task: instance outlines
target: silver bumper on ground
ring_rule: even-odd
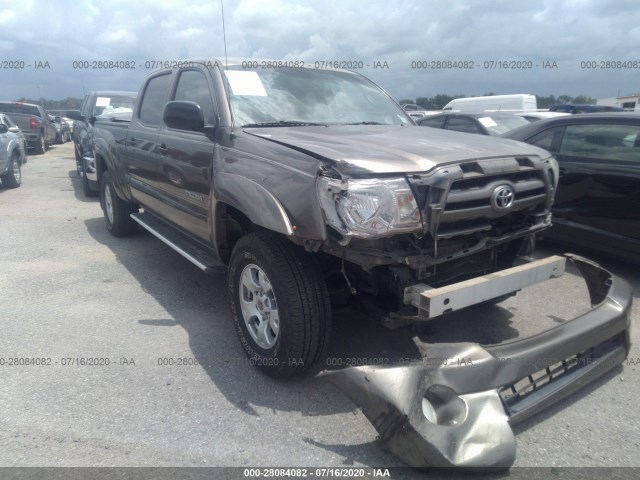
[[[515,439],[510,426],[548,407],[623,362],[630,348],[629,328],[632,293],[629,284],[587,259],[571,255],[566,256],[578,266],[587,284],[592,304],[591,310],[554,328],[529,337],[488,347],[470,343],[446,344],[423,344],[416,339],[423,354],[422,360],[394,366],[364,366],[323,373],[324,377],[337,386],[358,405],[379,433],[382,444],[410,466],[421,468],[434,467],[508,467],[515,461]]]

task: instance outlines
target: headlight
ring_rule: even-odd
[[[328,224],[345,234],[363,238],[388,236],[399,232],[414,231],[421,229],[421,219],[417,204],[412,191],[404,178],[388,179],[369,179],[340,181],[321,178],[318,184],[321,202]]]

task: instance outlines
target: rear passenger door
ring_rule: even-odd
[[[133,196],[148,210],[152,211],[164,218],[170,219],[171,208],[165,206],[170,203],[170,199],[166,199],[162,187],[162,167],[158,150],[160,145],[159,138],[159,132],[162,122],[162,112],[171,87],[172,71],[168,69],[152,77],[147,81],[127,132],[126,145],[126,167]]]
[[[172,129],[163,124],[158,151],[161,168],[158,186],[166,197],[171,199],[173,207],[171,220],[185,230],[208,243],[211,239],[212,228],[209,222],[210,217],[212,173],[215,139],[216,107],[213,102],[213,90],[208,77],[203,70],[196,68],[189,68],[178,71],[170,100],[194,102],[199,105],[204,117],[205,128],[199,131]]]

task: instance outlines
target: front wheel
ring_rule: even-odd
[[[234,249],[231,257],[228,284],[231,300],[231,312],[236,332],[251,364],[274,378],[283,378],[302,372],[323,356],[330,337],[331,315],[328,291],[320,269],[311,255],[275,233],[263,231],[249,234],[239,240]]]
[[[127,202],[119,198],[114,187],[110,172],[107,169],[103,174],[100,186],[100,199],[107,228],[114,236],[118,237],[132,235],[137,230],[137,223],[129,216],[138,210],[138,205]]]
[[[14,152],[11,157],[8,167],[7,171],[4,175],[0,176],[3,185],[8,188],[18,188],[21,184],[21,166],[19,158],[19,153]]]

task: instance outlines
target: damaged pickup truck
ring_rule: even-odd
[[[224,62],[202,58],[152,73],[140,89],[130,122],[99,120],[94,123],[96,171],[107,229],[117,236],[133,234],[139,224],[206,272],[226,273],[232,319],[243,349],[257,367],[275,378],[298,374],[322,357],[330,338],[332,305],[356,302],[389,327],[423,321],[479,303],[498,301],[531,284],[563,274],[566,257],[556,257],[520,264],[519,259],[531,251],[534,235],[551,224],[550,211],[558,181],[558,165],[548,152],[523,143],[416,126],[404,110],[374,83],[354,72],[305,68],[301,62]],[[619,363],[628,355],[630,286],[591,262],[572,258],[584,272],[594,306],[589,313],[532,337],[492,346],[472,344],[422,345],[426,358],[473,358],[473,368],[424,362],[400,366],[358,367],[330,373],[326,376],[350,396],[380,432],[382,441],[410,466],[509,466],[514,460],[515,442],[508,424],[541,410]]]

